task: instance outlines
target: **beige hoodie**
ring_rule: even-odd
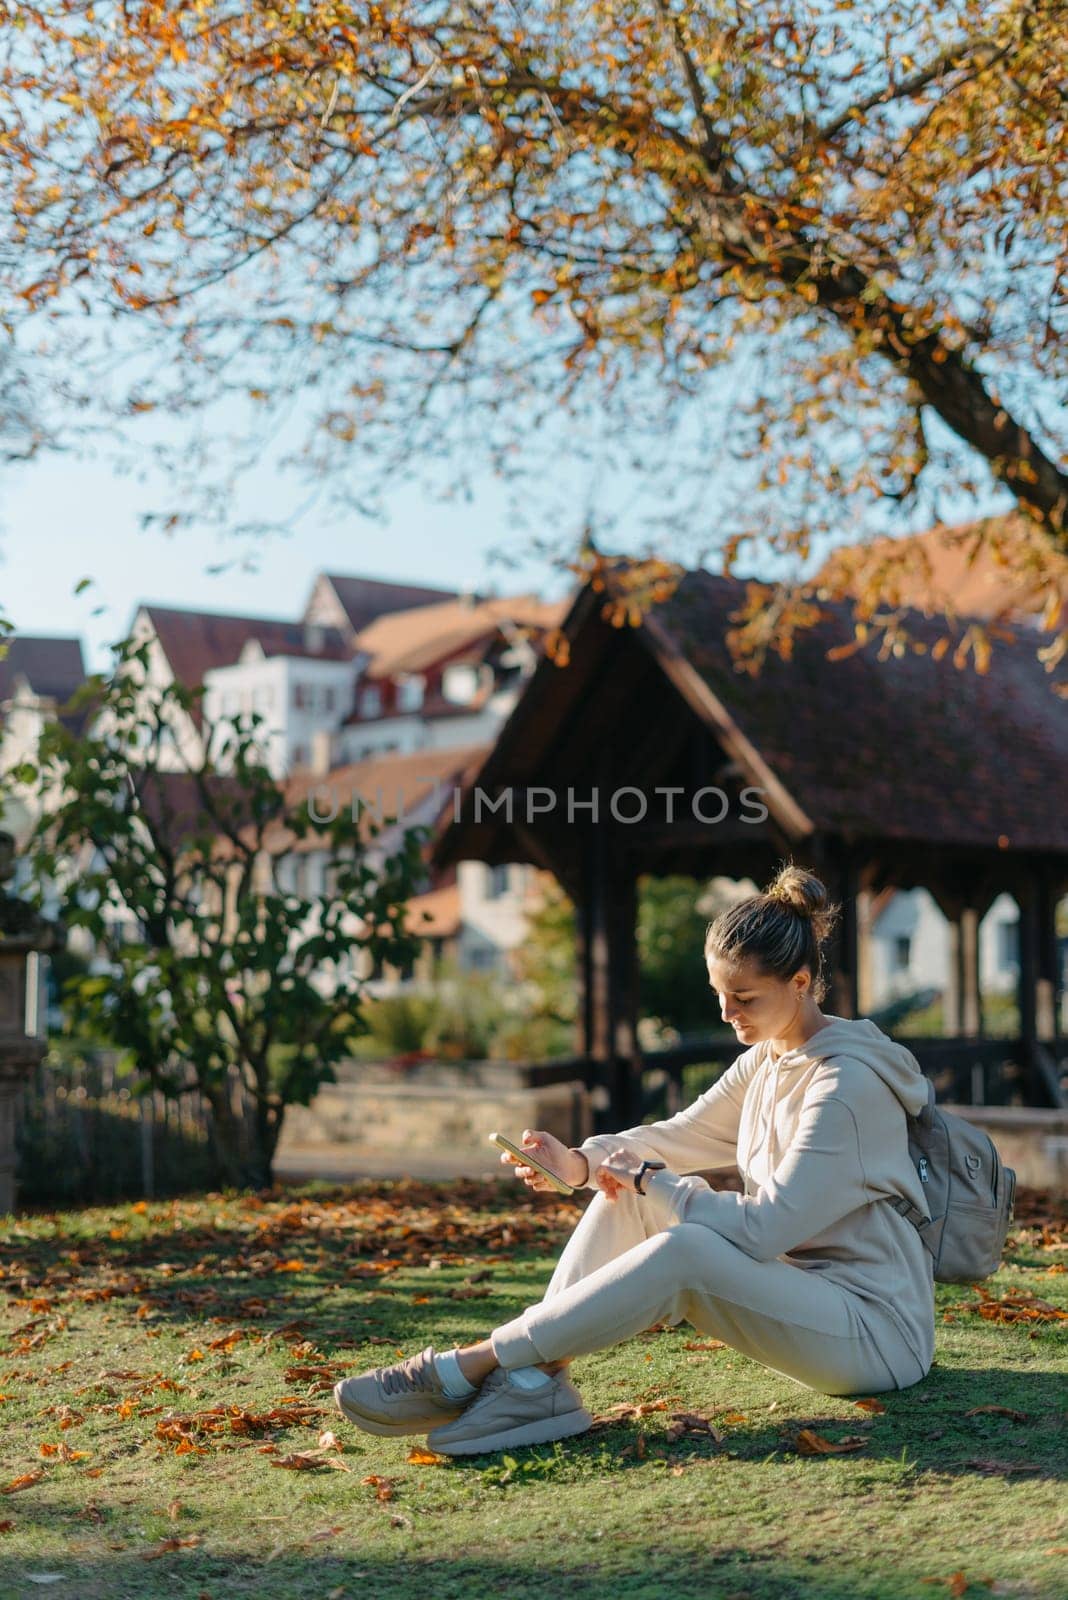
[[[868,1020],[832,1018],[803,1045],[775,1058],[766,1040],[745,1051],[710,1089],[675,1117],[610,1135],[592,1136],[579,1147],[594,1161],[617,1151],[667,1162],[668,1171],[648,1174],[644,1184],[657,1221],[665,1228],[682,1221],[709,1226],[758,1261],[780,1258],[805,1270],[819,1272],[856,1296],[858,1315],[893,1368],[894,1332],[927,1372],[934,1353],[933,1264],[913,1224],[884,1201],[902,1195],[929,1216],[919,1176],[908,1154],[906,1112],[917,1113],[927,1101],[926,1080],[914,1056]],[[703,1178],[685,1175],[737,1165],[745,1181],[745,1193],[713,1190]]]

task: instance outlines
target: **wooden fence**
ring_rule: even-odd
[[[20,1204],[51,1205],[166,1195],[221,1186],[222,1175],[208,1107],[201,1094],[187,1094],[174,1101],[158,1093],[135,1094],[129,1078],[118,1073],[115,1054],[95,1049],[61,1061],[47,1057],[25,1086],[16,1107],[17,1180]]]

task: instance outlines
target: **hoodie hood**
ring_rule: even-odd
[[[789,1070],[794,1066],[841,1056],[861,1060],[881,1077],[910,1115],[917,1115],[928,1103],[928,1081],[912,1052],[890,1038],[869,1019],[850,1019],[831,1016],[827,1025],[811,1037],[805,1044],[783,1054],[779,1059],[780,1070]]]

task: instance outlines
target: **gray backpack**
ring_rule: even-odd
[[[935,1280],[948,1283],[973,1282],[997,1271],[1012,1218],[1017,1174],[1003,1164],[989,1135],[963,1118],[937,1108],[933,1083],[928,1079],[928,1103],[918,1115],[908,1117],[908,1150],[916,1165],[931,1215],[929,1220],[902,1196],[889,1202],[916,1227],[933,1260]]]

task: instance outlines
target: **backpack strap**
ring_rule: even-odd
[[[902,1195],[889,1199],[889,1203],[893,1209],[913,1224],[917,1229],[922,1230],[930,1225],[930,1219]]]
[[[936,1094],[933,1081],[929,1076],[926,1080],[927,1094],[927,1100],[925,1106],[916,1114],[915,1119],[924,1129],[930,1129],[933,1124],[933,1120],[936,1103]]]

